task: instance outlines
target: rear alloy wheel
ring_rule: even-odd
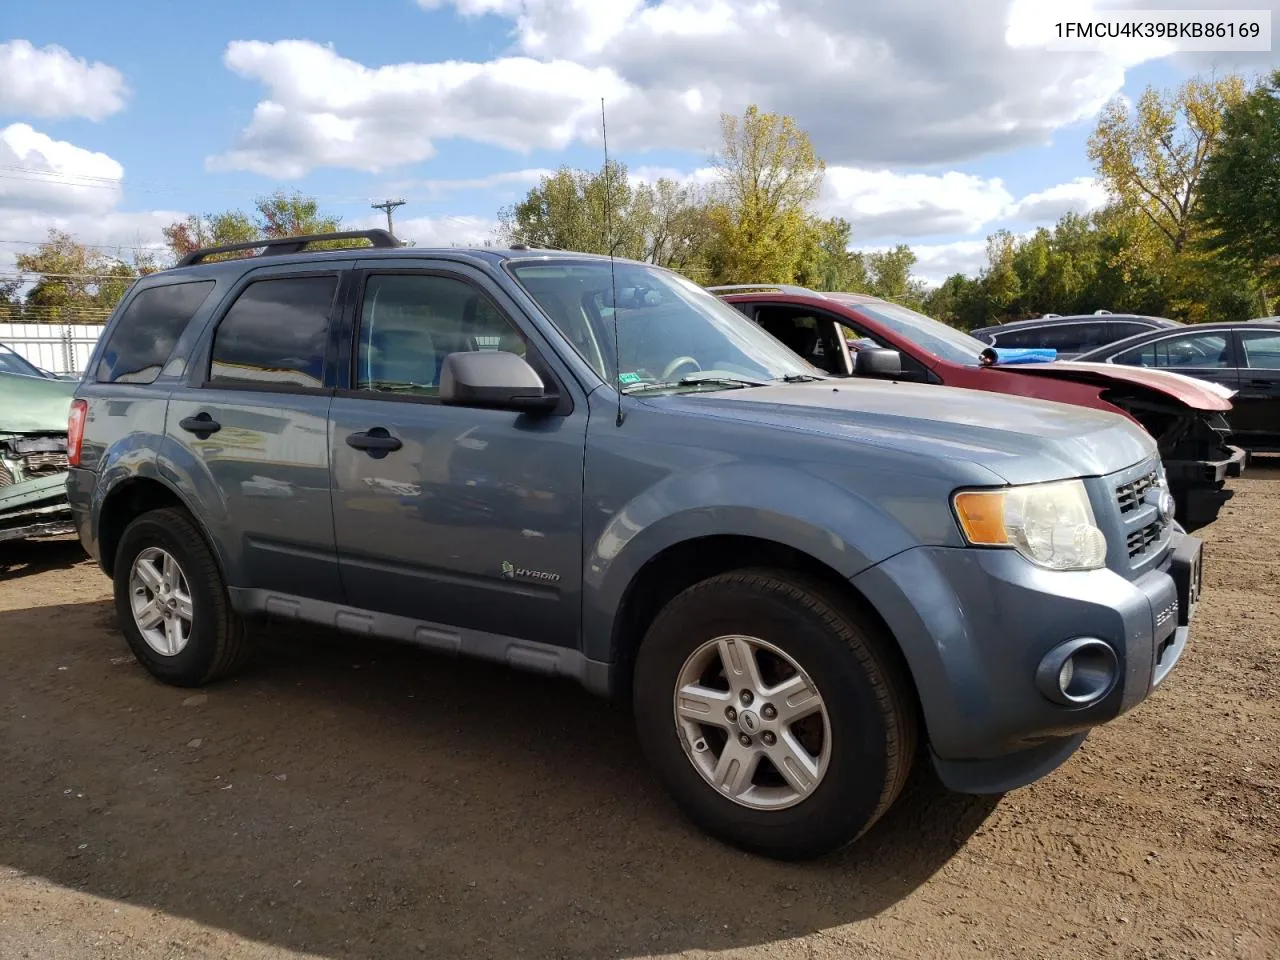
[[[163,508],[138,516],[124,530],[114,560],[116,614],[122,631],[135,657],[154,677],[176,686],[198,686],[231,674],[247,661],[251,650],[244,623],[231,607],[221,572],[208,544],[188,513],[178,508]]]
[[[633,705],[641,745],[662,782],[685,813],[709,834],[738,847],[778,859],[802,859],[826,854],[857,838],[882,816],[900,793],[915,754],[916,706],[881,628],[829,587],[799,575],[770,570],[741,570],[710,578],[680,593],[654,619],[637,653]]]

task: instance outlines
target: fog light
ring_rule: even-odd
[[[1094,638],[1077,638],[1058,645],[1043,658],[1036,672],[1037,685],[1043,694],[1053,702],[1072,707],[1088,706],[1099,701],[1112,691],[1119,677],[1119,661],[1114,649],[1104,641]]]

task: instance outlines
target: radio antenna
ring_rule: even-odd
[[[605,115],[605,101],[602,96],[601,101],[602,135],[604,154],[604,169],[605,185],[604,208],[606,239],[610,268],[613,331],[615,358],[615,388],[617,396],[616,426],[620,427],[623,423],[622,384],[621,378],[622,370],[620,350],[618,300],[614,259],[614,243],[612,225],[611,180],[607,139],[607,127]]]

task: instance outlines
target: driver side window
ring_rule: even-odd
[[[456,277],[423,274],[371,275],[366,282],[359,321],[355,388],[364,391],[392,392],[431,397],[438,395],[440,375],[446,356],[458,352],[502,350],[524,357],[527,349],[523,336],[476,287]]]

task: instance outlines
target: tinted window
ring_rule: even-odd
[[[447,355],[457,352],[502,350],[525,356],[525,340],[507,319],[478,290],[462,280],[443,276],[387,275],[370,277],[366,285],[361,310],[356,378],[357,389],[401,392],[434,397],[438,391],[440,372]]]
[[[215,283],[211,280],[157,286],[140,291],[125,309],[102,353],[96,372],[98,382],[152,383],[159,374],[188,323],[213,289]]]
[[[994,336],[994,346],[999,348],[1010,349],[1038,348],[1042,346],[1043,328],[1035,327],[1000,333]]]
[[[1111,321],[1109,325],[1109,341],[1113,342],[1154,329],[1152,325],[1133,321]]]
[[[1230,358],[1226,336],[1222,334],[1205,333],[1184,335],[1164,338],[1132,349],[1114,358],[1116,363],[1152,367],[1224,368],[1229,366]]]
[[[1246,366],[1257,369],[1280,370],[1280,331],[1275,332],[1241,332],[1241,340],[1243,345]]]
[[[213,382],[284,383],[307,387],[322,387],[329,314],[338,280],[331,275],[260,280],[250,284],[240,295],[220,323],[214,340],[210,376]]]
[[[1112,341],[1107,332],[1107,326],[1103,321],[1054,325],[1042,328],[1038,332],[1041,337],[1040,346],[1067,353],[1081,353]]]

